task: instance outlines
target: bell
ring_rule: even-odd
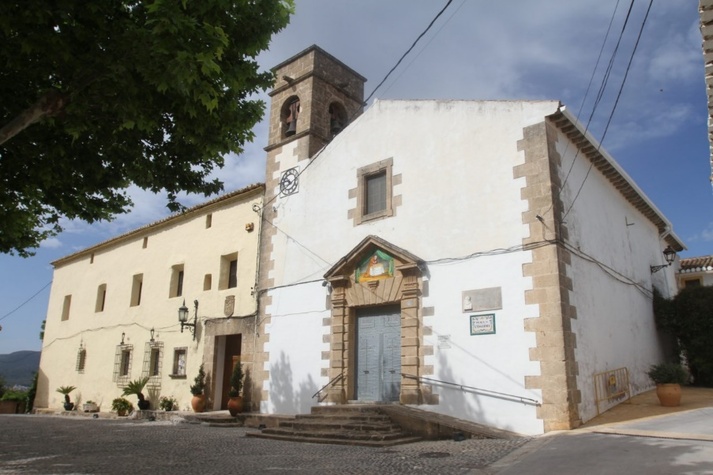
[[[294,135],[296,132],[296,121],[290,121],[288,125],[288,127],[285,133],[285,136],[288,137]]]

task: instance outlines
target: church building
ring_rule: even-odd
[[[99,401],[104,411],[129,381],[149,375],[153,406],[160,396],[177,396],[181,410],[189,407],[191,382],[202,364],[207,374],[208,410],[225,409],[231,367],[241,361],[246,372],[246,410],[268,414],[307,414],[313,406],[373,402],[399,404],[527,435],[576,427],[632,395],[653,387],[645,371],[667,357],[653,317],[653,289],[668,297],[676,293],[675,267],[666,264],[685,248],[664,215],[563,104],[555,100],[378,100],[366,107],[363,76],[315,45],[276,66],[270,108],[265,181],[56,261],[40,370],[38,407],[60,407],[59,385],[75,385],[78,397]],[[180,323],[175,315],[181,307],[191,318]]]

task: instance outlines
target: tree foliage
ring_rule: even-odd
[[[95,222],[129,210],[131,203],[125,189],[132,184],[152,192],[166,191],[171,211],[181,209],[176,197],[180,191],[210,195],[221,190],[223,184],[208,177],[215,168],[223,166],[223,156],[230,152],[240,153],[246,141],[253,139],[252,128],[262,115],[265,105],[250,96],[273,85],[272,73],[259,71],[256,55],[267,48],[272,35],[286,26],[293,8],[292,0],[128,0],[85,2],[77,0],[12,0],[4,2],[0,23],[0,207],[0,252],[27,255],[41,240],[60,231],[60,217]]]
[[[694,287],[684,289],[672,299],[665,299],[655,292],[654,305],[654,310],[657,323],[663,329],[668,331],[677,338],[681,351],[686,358],[692,375],[694,384],[699,385],[713,387],[713,331],[713,287]]]

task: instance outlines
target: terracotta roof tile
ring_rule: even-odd
[[[680,264],[679,273],[685,273],[707,271],[713,271],[713,255],[707,255],[709,256],[704,256],[688,258],[684,258],[680,260]]]

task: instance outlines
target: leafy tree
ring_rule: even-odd
[[[76,0],[11,0],[4,3],[0,23],[0,239],[0,252],[29,256],[42,240],[61,231],[59,217],[95,222],[127,211],[132,204],[125,190],[131,184],[153,192],[166,191],[171,211],[182,209],[175,196],[181,191],[210,195],[220,191],[223,183],[207,178],[214,169],[223,165],[223,156],[229,152],[240,153],[246,141],[253,139],[252,128],[262,115],[265,105],[250,95],[273,85],[272,73],[259,71],[255,57],[268,47],[271,36],[286,26],[293,9],[293,0],[128,0],[87,2]]]
[[[684,289],[672,299],[668,300],[655,293],[654,304],[654,311],[658,325],[676,337],[681,351],[685,356],[696,385],[713,387],[713,323],[713,287],[694,287]]]

